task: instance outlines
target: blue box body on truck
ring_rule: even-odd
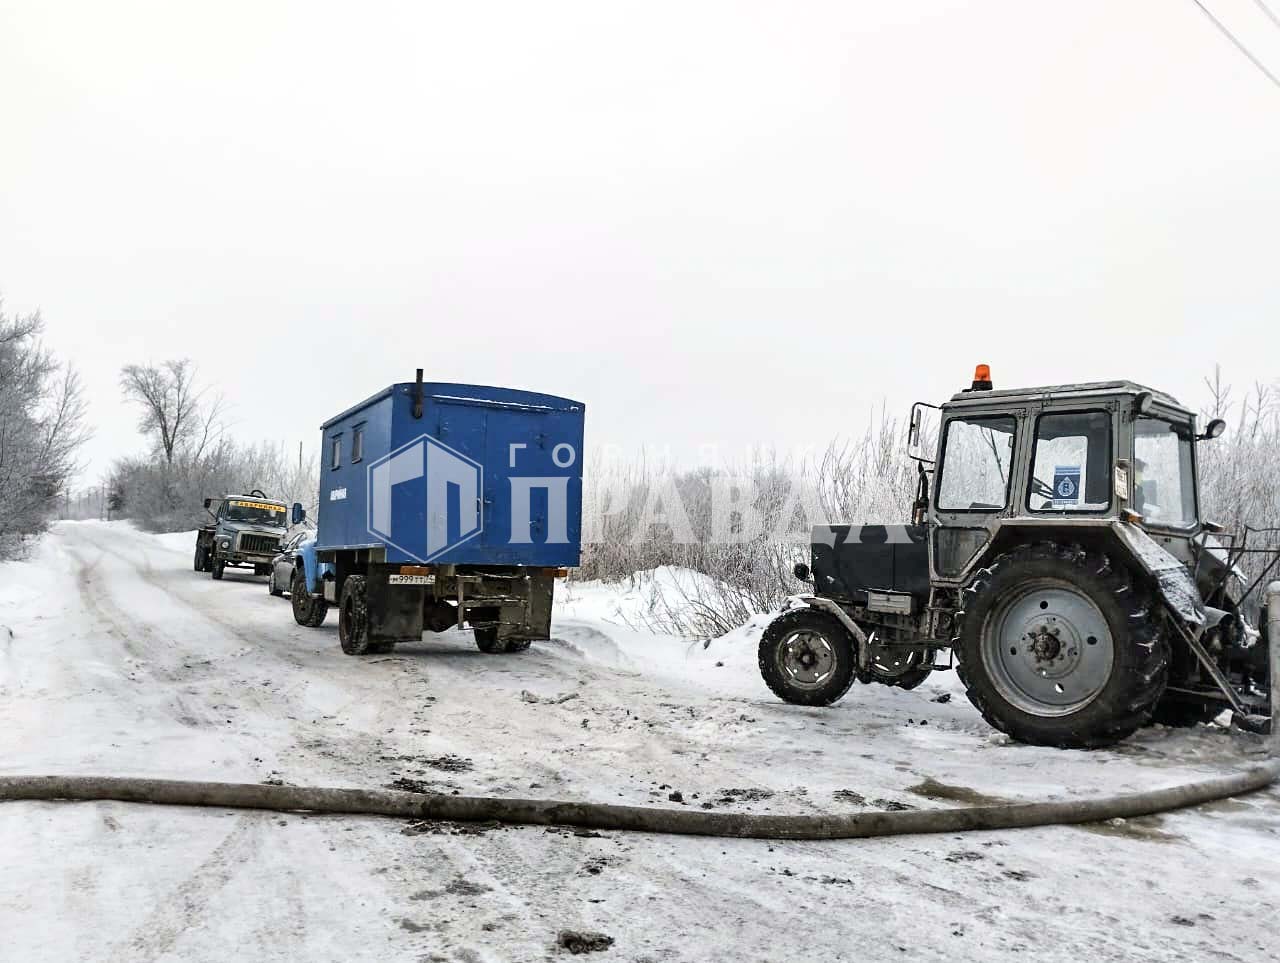
[[[557,396],[505,388],[416,381],[395,384],[324,423],[316,553],[325,567],[321,583],[308,586],[316,600],[339,605],[339,630],[345,650],[384,651],[395,642],[419,639],[423,630],[470,624],[485,651],[517,651],[533,640],[548,637],[552,587],[557,571],[579,564],[581,545],[582,469],[585,405]]]

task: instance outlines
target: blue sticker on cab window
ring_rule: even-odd
[[[1055,466],[1054,470],[1053,491],[1053,507],[1066,507],[1081,504],[1081,484],[1082,468],[1078,465],[1072,466]]]

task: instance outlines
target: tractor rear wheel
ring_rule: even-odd
[[[193,562],[193,568],[195,572],[203,572],[206,570],[207,558],[207,551],[202,544],[197,543],[195,550]]]
[[[1108,557],[1053,543],[1015,548],[978,574],[963,593],[956,667],[969,699],[990,724],[1021,742],[1065,748],[1097,748],[1117,743],[1148,722],[1165,689],[1170,654],[1148,600],[1139,592],[1126,571],[1113,566]]]
[[[773,693],[788,703],[813,706],[832,705],[847,692],[857,675],[854,642],[846,628],[832,615],[806,607],[791,610],[775,618],[763,632],[758,651],[758,663],[763,679]]]

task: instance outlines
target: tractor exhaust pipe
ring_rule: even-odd
[[[1272,745],[1276,749],[1280,749],[1280,580],[1269,584],[1264,596],[1267,615],[1267,632],[1269,667],[1271,724],[1270,733]]]

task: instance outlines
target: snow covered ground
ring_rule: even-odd
[[[1113,751],[1086,753],[1025,748],[990,732],[945,673],[911,693],[857,685],[839,706],[820,711],[782,705],[764,688],[755,668],[756,625],[703,645],[636,629],[657,574],[624,586],[570,585],[558,601],[553,641],[516,657],[483,656],[464,633],[448,633],[365,661],[341,655],[334,622],[304,630],[259,579],[232,572],[221,584],[191,570],[193,535],[148,536],[119,523],[60,523],[29,563],[0,565],[0,772],[101,773],[376,787],[407,777],[447,791],[671,805],[774,813],[850,812],[861,808],[954,806],[989,799],[1063,798],[1158,786],[1219,772],[1259,758],[1260,741],[1234,732],[1149,729]],[[1102,826],[836,842],[733,841],[520,828],[423,827],[392,820],[95,804],[0,803],[0,926],[5,960],[175,960],[276,959],[541,960],[557,958],[556,935],[562,928],[604,932],[616,941],[600,960],[1278,959],[1280,934],[1271,916],[1280,896],[1280,794],[1273,791],[1190,811]]]

